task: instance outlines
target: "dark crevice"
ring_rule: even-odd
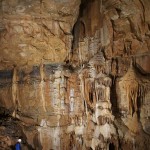
[[[113,143],[110,143],[109,146],[109,150],[115,150],[115,147]]]
[[[72,53],[73,51],[73,50],[77,48],[78,46],[80,36],[83,32],[84,35],[86,35],[85,30],[85,26],[83,22],[81,21],[83,16],[83,11],[86,9],[89,2],[93,2],[90,0],[82,0],[80,6],[79,11],[79,15],[77,20],[75,24],[74,25],[72,32],[73,37],[72,46]],[[81,29],[82,26],[83,29]]]
[[[116,78],[115,80],[111,87],[110,92],[110,99],[112,106],[112,112],[114,116],[118,116],[119,114],[119,110],[117,102],[117,97],[116,84]]]

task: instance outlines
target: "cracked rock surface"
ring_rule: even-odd
[[[19,137],[22,139],[22,146],[23,150],[98,150],[150,150],[150,71],[150,0],[57,0],[1,0],[0,3],[0,94],[0,149],[11,150]]]

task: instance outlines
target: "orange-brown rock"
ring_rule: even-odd
[[[22,148],[25,150],[31,149],[40,150],[88,150],[107,149],[112,150],[116,149],[129,150],[148,150],[150,142],[150,105],[149,101],[150,97],[150,64],[150,19],[149,15],[150,5],[150,0],[60,0],[2,0],[0,3],[0,108],[0,149],[12,149],[18,138],[22,138]]]

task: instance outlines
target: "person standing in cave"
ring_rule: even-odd
[[[15,146],[15,150],[21,150],[21,141],[23,140],[19,139],[18,140]]]

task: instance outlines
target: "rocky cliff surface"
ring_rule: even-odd
[[[26,1],[18,0],[2,0],[0,7],[0,41],[1,45],[0,56],[0,117],[0,149],[11,149],[19,136],[23,140],[22,145],[23,149],[50,150],[50,149],[59,150],[108,150],[120,149],[125,150],[148,150],[150,142],[150,56],[150,0],[144,0],[61,0],[30,0]]]

